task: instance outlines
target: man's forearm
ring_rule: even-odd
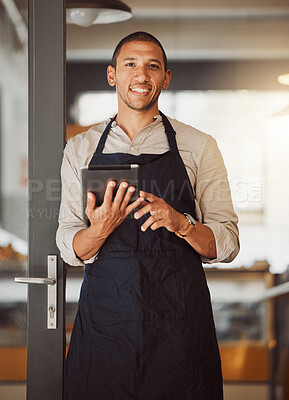
[[[73,248],[77,256],[83,261],[88,260],[96,255],[99,250],[105,241],[107,236],[98,236],[89,228],[80,230],[76,233],[73,239]]]
[[[200,223],[196,221],[196,227],[189,236],[186,236],[185,239],[196,251],[198,253],[202,256],[211,259],[215,259],[217,256],[216,244],[214,235],[212,230],[207,226]]]
[[[205,225],[204,225],[196,221],[196,227],[190,235],[185,237],[185,240],[195,249],[197,253],[204,257],[213,259],[217,257],[217,253],[215,239],[214,235],[211,229]],[[77,232],[73,240],[73,248],[77,256],[83,261],[88,260],[94,256],[100,249],[106,240],[106,236],[97,236],[91,228],[86,228],[88,229],[83,229]]]

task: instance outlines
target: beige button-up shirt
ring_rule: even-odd
[[[227,174],[223,159],[214,138],[192,127],[173,119],[168,118],[176,132],[176,140],[180,155],[186,168],[195,196],[195,206],[197,219],[212,230],[216,241],[217,255],[216,259],[201,258],[204,263],[229,262],[233,260],[239,252],[238,219],[233,208]],[[82,215],[81,204],[80,167],[88,165],[96,149],[99,140],[109,120],[90,128],[87,132],[79,134],[68,141],[64,153],[61,171],[62,183],[62,196],[59,219],[59,227],[57,231],[56,239],[61,255],[65,262],[73,266],[79,266],[84,264],[76,257],[72,244],[74,235],[80,230],[86,228]],[[123,152],[138,155],[142,153],[159,154],[170,150],[161,117],[159,114],[153,122],[140,131],[132,141],[114,121],[102,152],[107,153]],[[97,255],[91,259],[84,262],[88,263],[94,261]]]

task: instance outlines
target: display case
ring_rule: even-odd
[[[205,268],[208,284],[210,289],[214,316],[222,363],[224,382],[225,398],[237,400],[247,398],[258,400],[270,399],[271,354],[276,342],[274,334],[273,313],[273,305],[271,301],[264,301],[265,292],[273,285],[274,280],[273,276],[269,271],[269,266],[267,262],[257,262],[249,268],[226,269],[218,268]]]

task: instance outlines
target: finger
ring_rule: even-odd
[[[119,207],[120,203],[123,201],[126,190],[127,190],[128,184],[127,182],[121,182],[117,190],[116,195],[114,199],[113,203]]]
[[[116,182],[114,181],[109,181],[107,184],[106,190],[105,191],[103,203],[108,204],[110,204],[112,201],[114,187],[116,186]]]
[[[155,201],[160,199],[160,198],[150,193],[142,191],[140,191],[140,196],[141,196],[150,201],[151,202]]]
[[[144,200],[142,197],[139,197],[139,198],[130,204],[126,207],[126,216],[128,215],[141,204]]]
[[[87,203],[86,207],[85,212],[88,217],[90,216],[95,207],[96,198],[94,194],[92,192],[88,192],[87,195]]]
[[[159,220],[156,215],[149,217],[144,223],[141,227],[141,229],[144,233],[153,223],[159,222]]]
[[[150,227],[153,231],[161,227],[164,227],[163,221],[159,220],[159,221],[154,222]]]
[[[125,194],[124,198],[122,202],[122,207],[126,207],[128,204],[131,198],[135,191],[135,187],[134,186],[130,186],[127,190]]]
[[[139,206],[139,208],[142,208],[149,204],[148,202],[144,200],[144,201],[141,202]]]
[[[143,207],[134,214],[134,218],[137,219],[141,218],[141,217],[149,212],[150,212],[150,213],[154,211],[153,209],[153,205],[151,203],[147,203],[147,205]]]

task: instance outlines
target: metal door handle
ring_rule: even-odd
[[[47,329],[56,329],[57,325],[57,255],[48,255],[47,262],[48,277],[44,278],[28,277],[14,277],[15,282],[19,283],[32,284],[36,284],[47,285],[47,305],[46,309],[47,317]]]
[[[56,283],[56,279],[54,278],[41,278],[23,277],[15,277],[15,282],[19,283],[34,284],[38,284],[53,285]]]

